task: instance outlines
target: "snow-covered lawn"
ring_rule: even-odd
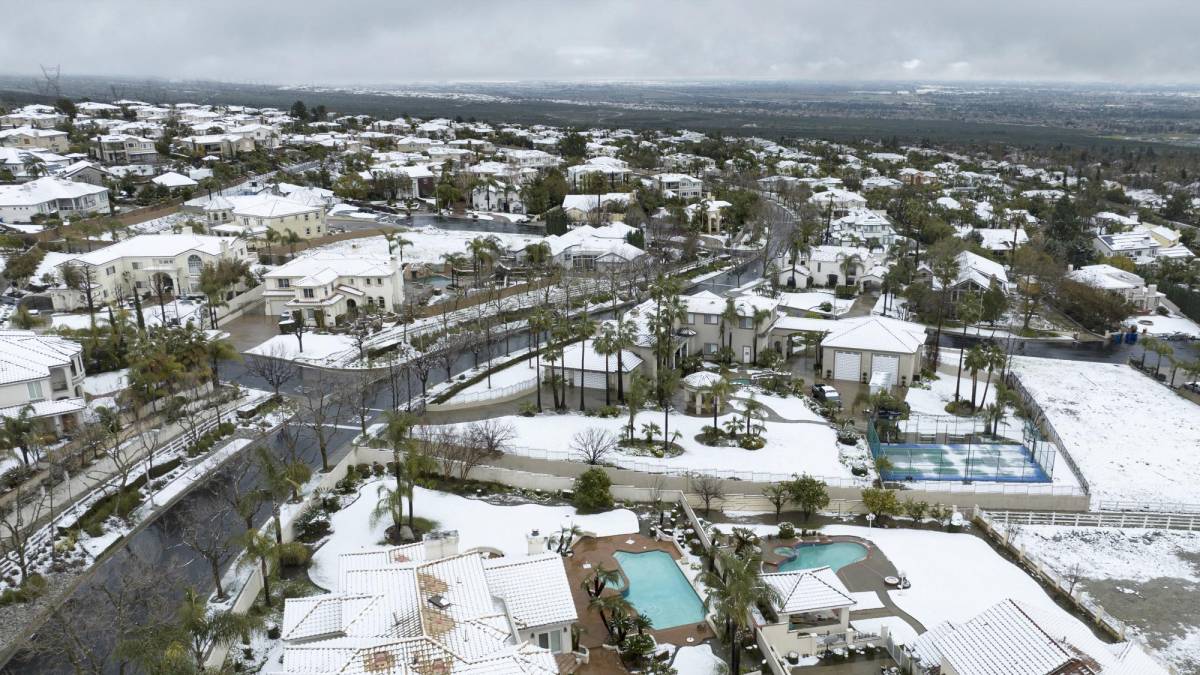
[[[276,335],[247,351],[248,354],[268,356],[284,359],[317,362],[336,360],[348,353],[353,353],[357,348],[352,337],[344,335],[305,333],[303,337],[303,352],[295,335]]]
[[[607,458],[612,464],[643,470],[682,471],[695,470],[722,473],[770,473],[783,477],[797,472],[834,479],[851,479],[850,467],[841,461],[843,453],[858,454],[857,449],[839,445],[834,430],[823,424],[764,422],[766,445],[762,449],[751,451],[733,447],[711,447],[694,440],[704,427],[712,424],[712,416],[696,417],[673,412],[670,416],[670,433],[677,431],[682,435],[675,441],[686,450],[680,456],[661,459],[622,453]],[[603,428],[619,438],[624,435],[628,418],[624,415],[614,418],[587,417],[579,413],[551,414],[528,417],[514,415],[497,418],[503,423],[511,423],[517,435],[512,444],[532,451],[517,449],[513,453],[557,459],[572,459],[571,440],[576,433],[591,427]],[[633,428],[640,438],[642,425],[652,423],[659,426],[658,439],[664,423],[662,412],[646,411],[638,414]],[[745,420],[736,412],[718,416],[718,426],[730,419]]]
[[[715,655],[708,644],[692,646],[686,646],[678,649],[672,664],[679,675],[718,675],[727,671],[728,667],[725,662]],[[663,644],[658,647],[670,649],[673,645]]]
[[[413,243],[404,247],[403,256],[405,262],[428,262],[442,264],[444,254],[466,254],[468,242],[477,237],[495,237],[506,248],[521,248],[530,243],[541,240],[542,236],[506,233],[496,233],[480,231],[439,229],[433,226],[422,226],[402,231],[401,236]],[[382,236],[355,239],[332,243],[317,249],[319,251],[348,251],[353,248],[380,256],[387,256],[387,243]]]
[[[791,310],[812,312],[828,316],[839,316],[848,312],[854,304],[854,299],[838,299],[833,292],[817,291],[786,293],[780,294],[781,305]],[[829,309],[821,309],[825,302],[829,304]]]
[[[944,416],[948,415],[945,408],[953,400],[956,386],[956,377],[954,373],[937,372],[936,379],[921,381],[930,388],[909,387],[905,400],[913,413]],[[977,384],[976,397],[977,405],[984,406],[995,402],[995,382],[998,378],[998,374],[995,375],[985,398],[984,393],[986,374],[981,373]],[[971,395],[971,379],[969,373],[964,369],[963,377],[959,387],[959,396],[963,399],[969,399]]]
[[[82,386],[86,394],[94,396],[100,396],[120,391],[129,387],[128,368],[115,371],[86,376]]]
[[[467,395],[499,389],[536,380],[537,376],[533,359],[521,361],[501,370],[492,373],[490,377],[490,388],[488,377],[463,389],[449,401],[452,402],[461,395]]]
[[[1183,333],[1200,339],[1200,325],[1185,316],[1174,315],[1166,317],[1154,314],[1150,315],[1129,317],[1126,321],[1127,324],[1135,324],[1139,332],[1144,330],[1152,335],[1167,335],[1177,333]]]
[[[1143,582],[1162,577],[1177,578],[1200,583],[1200,566],[1193,560],[1200,552],[1200,532],[1105,528],[1086,528],[1040,525],[1020,525],[1013,527],[1013,543],[1041,561],[1059,574],[1085,577],[1089,579],[1117,579]]]
[[[586,533],[601,536],[635,533],[639,530],[638,518],[632,511],[620,509],[598,514],[578,515],[573,507],[531,504],[513,505],[497,505],[448,493],[417,487],[414,501],[415,515],[437,521],[439,530],[458,530],[460,552],[479,547],[499,549],[507,555],[520,556],[528,553],[527,534],[535,529],[552,534],[574,523]],[[337,557],[344,553],[368,550],[379,546],[390,523],[386,519],[371,527],[370,514],[377,502],[377,490],[380,485],[394,485],[394,480],[389,478],[363,484],[357,500],[331,516],[332,535],[316,553],[309,574],[313,582],[326,589],[336,589]]]
[[[741,402],[749,399],[752,392],[755,399],[784,420],[793,421],[823,421],[823,418],[810,407],[804,397],[798,396],[784,397],[765,393],[761,390],[742,388],[735,394],[730,406],[740,410],[745,410]]]
[[[1045,413],[1091,487],[1094,508],[1100,500],[1200,503],[1195,487],[1200,479],[1200,407],[1126,365],[1020,357],[1014,359],[1014,371]]]

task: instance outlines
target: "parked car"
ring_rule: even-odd
[[[818,401],[836,405],[840,408],[841,404],[840,396],[835,388],[830,385],[824,384],[814,384],[811,389],[811,395]]]
[[[1183,383],[1182,388],[1191,391],[1195,393],[1200,394],[1200,381],[1196,381],[1192,382]]]

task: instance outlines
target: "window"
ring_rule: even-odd
[[[311,228],[305,228],[306,236],[310,236],[311,234]]]
[[[32,381],[27,383],[27,387],[30,401],[33,402],[44,400],[44,396],[42,388],[42,383],[39,381]]]
[[[539,647],[550,650],[553,653],[559,653],[561,650],[561,635],[560,631],[554,631],[550,632],[537,634],[537,640]]]
[[[201,273],[203,265],[201,258],[197,255],[194,254],[189,256],[188,263],[189,274],[196,275]]]
[[[116,267],[114,266],[110,266],[106,268],[106,275],[109,276],[113,275],[116,271]]]
[[[707,313],[704,317],[704,323],[708,325],[715,325],[719,323],[719,317],[716,315],[707,315]]]
[[[277,279],[277,288],[290,288],[290,279]]]
[[[739,317],[739,328],[746,329],[751,329],[753,326],[753,320],[748,317]]]
[[[313,289],[309,288],[305,288],[303,291],[303,297],[311,299],[315,297]]]
[[[704,349],[706,354],[715,354],[718,350],[718,345],[715,343],[705,343]]]
[[[686,323],[689,325],[695,325],[695,315],[692,313],[686,313]]]
[[[141,266],[141,263],[136,261],[131,263],[132,269],[135,270],[139,270]]]

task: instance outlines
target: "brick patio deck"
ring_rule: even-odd
[[[566,569],[582,631],[580,642],[596,655],[608,635],[597,612],[588,608],[589,598],[580,585],[592,570],[582,567],[587,563],[593,568],[600,565],[610,569],[620,569],[613,554],[618,551],[639,553],[649,551],[665,551],[677,560],[681,557],[672,542],[658,541],[642,535],[634,534],[598,538],[588,537],[581,539],[573,548],[573,557],[566,559]],[[714,637],[706,624],[690,625],[651,631],[658,642],[682,646],[701,643]],[[603,595],[616,595],[617,591],[606,589]],[[625,543],[632,540],[632,544]]]

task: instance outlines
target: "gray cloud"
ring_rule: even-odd
[[[20,3],[20,21],[9,20],[0,29],[0,69],[11,74],[36,73],[39,64],[61,63],[64,74],[109,74],[301,84],[391,83],[452,80],[639,79],[1020,80],[1200,83],[1200,44],[1192,35],[1200,20],[1200,4],[1175,0],[918,0],[914,2],[847,0],[835,3],[804,0],[610,0],[606,2],[548,1],[507,2],[464,0],[427,3],[374,0],[210,0],[195,3],[170,0],[36,0]]]

